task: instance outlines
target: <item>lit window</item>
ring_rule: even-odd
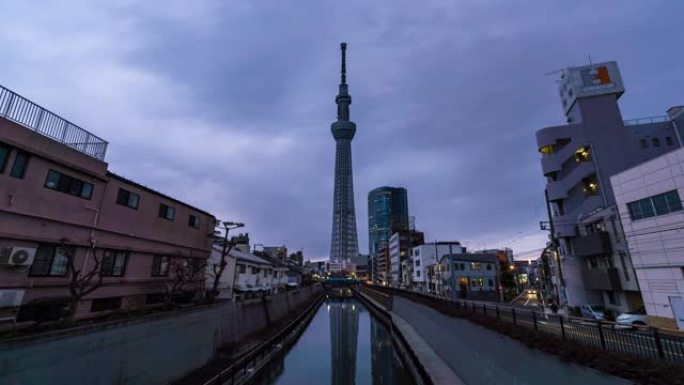
[[[590,159],[591,151],[590,147],[588,147],[582,146],[577,149],[575,153],[575,161],[578,163],[589,160]]]
[[[595,176],[591,176],[582,180],[583,188],[584,193],[587,195],[594,195],[597,193],[598,187],[598,182]]]
[[[553,148],[551,145],[547,145],[540,148],[539,151],[540,152],[545,155],[549,155],[553,154]]]
[[[479,262],[471,262],[470,266],[471,270],[481,270],[481,263]]]

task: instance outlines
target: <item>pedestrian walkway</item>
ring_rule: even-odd
[[[518,341],[465,320],[446,316],[431,308],[394,295],[392,311],[411,324],[416,331],[421,335],[450,367],[469,385],[491,384],[542,385],[554,384],[559,385],[589,384],[596,385],[630,385],[630,381],[596,371],[592,369],[573,364],[563,362],[554,356],[527,347]]]

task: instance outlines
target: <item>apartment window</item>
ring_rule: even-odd
[[[420,260],[418,259],[415,260],[415,265],[416,267],[420,267]]]
[[[457,271],[459,270],[459,264],[455,262],[453,263],[454,267],[454,270]]]
[[[632,220],[636,220],[658,216],[680,211],[682,210],[682,203],[677,190],[673,190],[668,192],[632,202],[627,204],[630,214]]]
[[[470,266],[471,270],[481,270],[481,263],[479,262],[471,262]]]
[[[247,266],[239,264],[241,265],[238,265],[238,267],[239,273],[243,274],[246,273],[246,267]]]
[[[17,151],[12,168],[10,172],[10,176],[19,179],[23,179],[25,174],[26,169],[28,165],[29,155],[25,152],[21,151]]]
[[[100,276],[123,276],[124,274],[125,268],[128,252],[124,251],[112,250],[105,250],[103,254],[102,265],[100,271]]]
[[[665,137],[665,141],[668,146],[672,146],[674,144],[672,138],[670,136],[666,136],[668,137]]]
[[[151,276],[158,277],[164,277],[168,276],[169,268],[169,263],[168,257],[159,255],[155,255],[153,258]]]
[[[60,172],[51,169],[48,172],[44,186],[47,188],[82,198],[90,200],[92,196],[93,188],[93,184],[85,182],[76,178],[63,174]]]
[[[118,191],[116,203],[120,205],[126,206],[130,208],[137,209],[139,205],[140,199],[140,195],[124,189],[120,188]]]
[[[59,246],[53,245],[39,245],[36,251],[35,257],[29,273],[30,276],[66,276],[68,269],[68,258],[67,253],[73,253],[76,251],[72,248],[65,249]]]
[[[415,252],[415,256],[420,256],[420,249],[416,249]]]
[[[646,140],[645,139],[641,139],[640,141],[640,145],[642,149],[646,149],[648,146],[648,144]]]
[[[596,176],[590,176],[590,177],[582,179],[582,184],[584,193],[587,195],[596,195],[598,188],[598,182]]]
[[[263,277],[266,278],[268,273],[268,272],[269,271],[265,270],[263,272]]]
[[[488,263],[486,265],[486,270],[491,271],[492,269],[492,264]]]
[[[482,279],[484,278],[472,278],[471,281],[471,286],[475,288],[480,287],[480,288],[483,287],[484,280]]]
[[[654,147],[660,147],[660,142],[658,138],[652,138],[652,143]]]
[[[464,271],[465,269],[465,265],[464,263],[460,263],[459,266],[460,266],[460,270]]]
[[[113,297],[109,298],[104,298],[96,299],[92,300],[91,307],[91,312],[106,311],[116,310],[121,308],[121,297]]]
[[[5,166],[8,160],[10,154],[11,148],[5,145],[1,144],[0,145],[0,173],[3,173],[4,171]]]
[[[172,207],[164,204],[160,204],[159,208],[159,212],[158,216],[168,220],[173,220],[175,216],[175,209]]]
[[[200,225],[200,218],[194,215],[189,215],[188,226],[198,229],[199,229]]]
[[[252,270],[253,274],[258,275],[260,272],[260,268],[256,267],[253,267]]]
[[[494,284],[493,279],[489,278],[491,279],[488,279],[488,285],[490,288],[494,287]]]

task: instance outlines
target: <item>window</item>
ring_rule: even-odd
[[[168,206],[164,204],[160,204],[158,216],[168,220],[173,220],[175,215],[175,209],[172,207]]]
[[[471,270],[481,270],[481,263],[479,262],[471,262],[470,266]]]
[[[461,271],[465,270],[465,265],[464,263],[460,263],[460,270],[463,270]]]
[[[100,276],[123,276],[124,274],[126,262],[128,254],[126,251],[110,250],[104,250],[102,261],[102,265],[100,271]]]
[[[645,139],[641,139],[640,141],[640,145],[642,149],[646,149],[648,146],[648,144],[646,140]]]
[[[114,297],[110,298],[104,298],[96,299],[92,300],[91,307],[91,312],[106,311],[116,310],[121,308],[121,297]]]
[[[652,138],[652,143],[654,147],[660,147],[660,142],[658,138]]]
[[[454,262],[453,264],[454,266],[454,270],[457,271],[459,270],[459,263]]]
[[[682,211],[682,203],[677,190],[673,190],[668,192],[632,202],[627,204],[630,214],[632,220],[637,220],[656,216],[665,215],[674,212]]]
[[[4,171],[5,166],[8,160],[11,148],[0,143],[0,173],[3,173]]]
[[[487,270],[491,271],[492,269],[492,264],[488,263],[486,265],[486,270]]]
[[[47,245],[39,245],[36,251],[35,257],[29,273],[30,276],[66,276],[68,269],[68,258],[67,253],[75,253],[74,249],[70,247],[65,250],[59,246]]]
[[[256,267],[253,267],[252,270],[253,274],[258,275],[260,272],[260,268]]]
[[[246,273],[246,266],[244,265],[239,264],[238,267],[239,273],[243,274]]]
[[[28,163],[29,155],[25,152],[21,151],[17,151],[11,171],[9,176],[19,179],[23,179]]]
[[[471,286],[475,288],[480,287],[480,288],[483,287],[484,282],[483,278],[472,278],[471,281]]]
[[[420,267],[420,260],[418,259],[415,260],[415,265],[416,267]]]
[[[613,305],[620,305],[620,302],[619,295],[616,295],[616,293],[612,291],[606,291],[607,296],[608,298],[608,302]]]
[[[200,225],[200,218],[194,215],[189,215],[188,226],[198,229],[199,229]]]
[[[419,277],[421,276],[421,271],[419,270],[416,271],[416,276]]]
[[[75,196],[86,199],[91,199],[93,190],[93,184],[82,181],[54,170],[49,170],[46,178],[45,185],[46,188],[69,194]]]
[[[266,278],[268,273],[268,272],[269,271],[265,270],[263,272],[263,277]]]
[[[584,193],[587,195],[596,195],[598,188],[598,183],[597,179],[595,175],[582,179],[582,184]]]
[[[668,146],[672,146],[673,145],[673,141],[671,137],[667,136],[666,138],[665,136],[665,141]]]
[[[494,285],[493,279],[489,278],[491,279],[488,279],[488,285],[490,288],[495,286]]]
[[[131,192],[122,188],[121,187],[118,191],[116,203],[120,205],[126,206],[130,208],[137,209],[139,205],[140,199],[140,195],[136,193]]]
[[[420,256],[420,249],[416,249],[415,252],[415,256]]]
[[[151,276],[160,277],[164,277],[168,276],[169,268],[168,257],[159,255],[155,255],[153,258]]]

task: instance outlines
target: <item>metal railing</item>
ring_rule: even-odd
[[[597,321],[586,319],[545,313],[540,311],[490,303],[456,299],[454,300],[421,293],[390,289],[403,296],[424,298],[438,308],[454,308],[511,323],[518,327],[530,329],[536,334],[544,334],[556,337],[564,341],[570,341],[608,351],[630,354],[648,358],[663,360],[676,363],[684,363],[684,333],[669,330],[637,325],[627,325],[604,321]]]
[[[107,142],[91,133],[4,87],[0,85],[0,116],[21,125],[99,160],[104,160],[108,144]]]
[[[641,118],[627,120],[623,120],[623,124],[626,126],[645,124],[658,123],[667,122],[671,119],[666,115],[660,115],[656,116]]]

